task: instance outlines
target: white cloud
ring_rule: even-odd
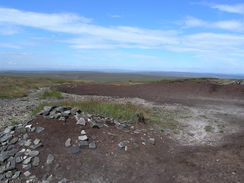
[[[57,32],[62,32],[72,34],[82,35],[86,37],[93,37],[97,42],[97,39],[108,42],[119,42],[120,44],[115,45],[126,45],[134,47],[136,45],[140,45],[140,47],[157,47],[163,44],[172,44],[177,43],[173,32],[145,29],[133,27],[120,26],[114,27],[105,27],[92,24],[89,23],[89,19],[72,14],[47,14],[43,13],[27,12],[14,9],[0,8],[0,23],[6,23],[15,25],[32,27]],[[107,44],[102,43],[102,46],[94,46],[97,47],[107,47]],[[81,42],[81,45],[74,45],[77,47],[84,47]],[[91,48],[92,46],[87,45],[86,47]]]
[[[244,3],[240,4],[236,4],[232,5],[224,4],[219,4],[211,5],[211,8],[218,9],[218,10],[230,13],[244,14]]]
[[[227,30],[237,32],[244,32],[244,23],[243,21],[233,20],[218,21],[214,22],[210,22],[195,18],[196,17],[187,17],[184,21],[184,25],[187,27],[200,27],[211,28]]]
[[[121,18],[123,16],[116,14],[110,15],[112,18]]]
[[[9,43],[1,43],[0,41],[0,47],[5,48],[10,48],[17,49],[21,49],[22,47],[21,46]]]
[[[198,26],[210,28],[218,28],[226,30],[239,31],[239,33],[231,33],[226,34],[203,32],[202,33],[188,34],[183,32],[173,31],[148,29],[136,27],[120,26],[116,26],[106,27],[93,24],[90,19],[72,14],[53,14],[29,12],[5,8],[0,8],[0,24],[8,23],[8,25],[37,28],[53,32],[61,32],[77,36],[73,39],[59,40],[60,42],[69,44],[72,48],[81,49],[93,49],[130,48],[151,49],[155,49],[178,52],[189,52],[196,55],[206,56],[208,59],[212,54],[216,60],[216,55],[219,55],[219,58],[228,57],[232,56],[237,57],[241,55],[244,51],[244,35],[241,35],[240,32],[244,31],[242,22],[234,20],[213,22],[209,22],[192,17],[188,17],[185,22],[186,27],[194,27]],[[15,45],[2,44],[1,46],[17,48]]]

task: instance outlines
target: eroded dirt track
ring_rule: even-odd
[[[122,85],[100,84],[70,84],[58,86],[57,89],[63,92],[81,95],[96,95],[105,96],[124,97],[128,97],[132,98],[135,97],[140,98],[158,103],[179,103],[188,105],[192,105],[200,103],[204,104],[219,103],[235,103],[244,106],[243,102],[244,98],[244,86],[236,85],[218,85],[207,82],[199,82],[201,83],[193,82],[163,82],[161,83],[156,83],[133,85]]]

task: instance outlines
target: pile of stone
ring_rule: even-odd
[[[0,181],[8,182],[11,180],[18,179],[23,174],[24,178],[30,180],[35,180],[37,176],[31,174],[29,170],[33,167],[39,166],[40,159],[38,158],[39,153],[38,148],[42,146],[40,139],[31,140],[28,135],[28,131],[39,133],[44,130],[41,126],[36,128],[31,125],[26,125],[20,124],[16,126],[9,126],[4,129],[0,134],[0,145],[1,143],[0,150]],[[21,164],[21,167],[16,165]]]
[[[122,129],[133,125],[133,121],[131,120],[120,122],[117,121],[111,118],[105,117],[101,115],[93,115],[82,112],[81,111],[80,109],[66,106],[45,106],[41,112],[39,114],[46,118],[51,119],[57,119],[61,121],[65,121],[65,123],[70,116],[74,116],[76,120],[76,124],[83,126],[85,126],[88,124],[93,128],[101,128],[104,126],[110,126],[115,125],[118,129]],[[138,119],[145,119],[140,115],[138,115]]]

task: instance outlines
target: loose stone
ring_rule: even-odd
[[[31,151],[29,154],[29,156],[34,157],[38,155],[39,155],[39,151]]]
[[[7,171],[5,175],[6,177],[7,178],[11,178],[12,176],[12,171],[8,171],[8,173]]]
[[[54,158],[55,157],[51,154],[49,154],[47,158],[47,159],[46,163],[49,164],[51,164],[53,162]]]
[[[83,136],[79,136],[78,139],[79,140],[84,141],[88,140],[88,137],[85,135],[81,135]]]
[[[43,127],[36,127],[36,130],[34,130],[38,133],[40,133],[45,129]]]
[[[88,142],[89,141],[80,141],[79,144],[80,147],[84,147],[89,145]]]
[[[23,173],[25,174],[24,175],[27,177],[31,175],[32,174],[28,171],[27,171]]]
[[[89,145],[90,150],[91,149],[95,149],[96,147],[96,143],[95,142],[91,142]]]
[[[23,164],[29,164],[31,161],[32,157],[29,157],[23,161]]]
[[[155,138],[149,138],[148,141],[148,143],[155,145]]]
[[[21,172],[20,171],[16,171],[12,177],[12,179],[15,179],[19,177]]]
[[[33,143],[35,144],[33,145],[36,145],[40,143],[40,139],[36,138],[38,139],[35,139]]]
[[[39,157],[34,157],[32,164],[34,167],[40,166],[39,165],[40,161]]]
[[[86,135],[86,134],[85,130],[81,130],[81,135]]]
[[[70,154],[74,154],[79,152],[80,151],[79,147],[71,147],[67,149],[67,152]]]
[[[65,143],[65,147],[70,147],[71,145],[71,138],[68,138]]]
[[[81,118],[78,119],[76,123],[76,124],[84,126],[86,125],[86,123],[85,119],[81,117]]]

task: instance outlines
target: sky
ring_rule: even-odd
[[[0,0],[0,70],[118,70],[141,71],[165,71],[236,74],[244,74],[244,1],[236,0],[203,1],[185,0],[80,0],[44,0],[40,1],[34,0]]]

